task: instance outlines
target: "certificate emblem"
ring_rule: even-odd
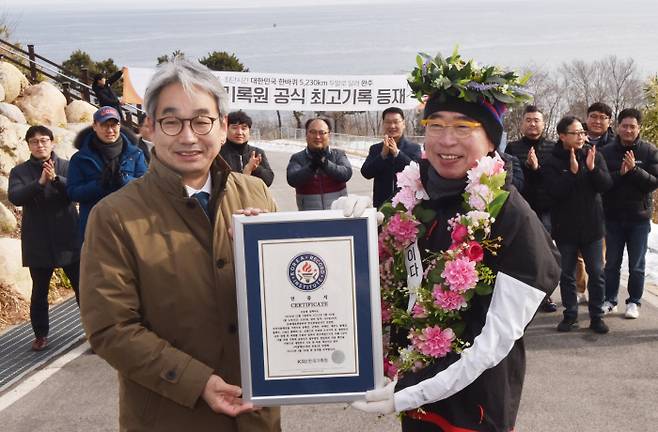
[[[309,292],[316,290],[322,286],[326,279],[327,272],[324,260],[319,256],[313,253],[306,252],[296,255],[291,261],[288,267],[288,279],[294,287],[302,291]]]

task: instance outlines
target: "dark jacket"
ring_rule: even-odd
[[[62,267],[79,261],[80,252],[78,234],[78,211],[66,194],[67,174],[69,161],[56,156],[53,151],[51,158],[54,162],[56,177],[54,181],[49,182],[43,187],[38,182],[42,172],[42,162],[32,158],[12,169],[9,176],[8,199],[12,204],[23,207],[21,238],[22,258],[24,267],[51,268]]]
[[[220,155],[229,165],[232,171],[242,173],[244,168],[248,163],[251,157],[251,153],[254,152],[262,158],[260,165],[250,174],[261,179],[269,187],[273,183],[274,177],[274,173],[270,166],[264,151],[262,149],[252,146],[247,143],[242,144],[238,144],[228,141],[221,147]]]
[[[324,160],[321,165],[315,166],[313,160],[313,154],[307,149],[292,155],[287,168],[287,181],[290,186],[294,187],[296,191],[297,205],[299,210],[318,210],[329,209],[332,203],[339,197],[347,195],[346,183],[352,176],[352,167],[344,151],[332,148],[328,148],[321,152]]]
[[[445,399],[422,407],[426,412],[435,413],[460,430],[487,431],[508,431],[513,430],[520,401],[525,372],[525,356],[524,341],[521,337],[514,344],[507,356],[495,366],[487,370],[461,391]],[[560,273],[558,252],[538,219],[517,190],[508,186],[504,187],[509,190],[510,194],[493,226],[491,237],[502,236],[501,248],[496,256],[486,253],[484,261],[493,271],[502,272],[548,294],[552,293],[558,283]],[[451,243],[451,239],[447,221],[463,210],[461,193],[425,202],[422,206],[436,210],[435,222],[427,225],[427,234],[418,240],[420,251],[434,251],[447,250]],[[462,316],[465,327],[460,339],[471,343],[483,330],[492,295],[483,296],[475,295],[471,301],[470,307]],[[460,359],[458,354],[451,353],[446,357],[415,373],[407,373],[398,383],[396,391],[416,384],[436,374]],[[421,431],[440,430],[428,423],[413,421],[404,416],[402,421],[404,431]],[[427,161],[421,161],[421,179],[426,186]]]
[[[80,150],[72,156],[69,166],[67,192],[71,200],[80,203],[80,237],[84,240],[84,233],[88,216],[91,209],[96,203],[106,196],[122,187],[129,182],[143,175],[147,171],[144,155],[135,144],[137,139],[125,129],[121,128],[121,134],[124,144],[120,159],[121,184],[108,187],[102,185],[101,176],[104,168],[105,162],[100,154],[91,148],[90,142],[95,133],[92,128],[88,127],[82,130],[75,139],[74,146]]]
[[[618,221],[645,221],[651,218],[653,206],[652,192],[658,187],[658,149],[651,143],[638,139],[634,142],[632,146],[626,147],[617,139],[614,143],[601,149],[601,153],[604,157],[614,185],[603,197],[603,202],[606,219]],[[636,164],[634,169],[622,176],[620,170],[624,155],[627,150],[632,150],[635,157]]]
[[[539,214],[548,211],[551,205],[551,200],[544,187],[542,179],[544,172],[544,165],[545,161],[550,155],[555,145],[555,142],[542,138],[536,141],[523,137],[522,139],[508,143],[505,152],[518,158],[524,175],[524,184],[523,188],[519,190],[534,211]],[[526,165],[529,150],[534,147],[537,156],[539,164],[538,170],[533,170]]]
[[[118,98],[112,89],[111,85],[122,77],[122,71],[120,70],[106,79],[106,83],[104,86],[100,86],[95,81],[92,85],[92,88],[98,100],[99,106],[111,106],[117,108],[121,112],[120,106],[120,102]]]
[[[553,238],[558,242],[581,245],[590,243],[604,237],[605,233],[602,200],[601,195],[611,188],[612,182],[605,160],[601,153],[597,152],[595,159],[595,166],[592,171],[588,171],[585,163],[587,152],[591,147],[586,144],[580,149],[575,152],[579,167],[577,174],[573,174],[570,170],[570,152],[564,149],[562,143],[558,140],[551,155],[546,161],[544,167],[545,172],[544,183],[546,190],[553,200],[554,204],[551,209],[552,233]]]
[[[613,130],[609,127],[607,131],[599,138],[596,143],[595,143],[598,149],[601,149],[608,146],[610,144],[614,143],[616,139],[616,136]],[[590,141],[590,145],[592,144]]]
[[[508,174],[509,178],[509,183],[511,184],[519,191],[523,190],[525,182],[524,174],[520,160],[516,156],[504,153],[499,153],[500,157],[505,163],[505,168]]]
[[[412,161],[418,162],[421,157],[421,149],[419,145],[411,142],[402,137],[398,144],[399,154],[395,157],[389,156],[384,160],[381,155],[383,146],[383,142],[372,145],[369,150],[369,153],[361,168],[361,173],[365,179],[374,179],[373,184],[373,204],[375,208],[379,208],[385,201],[391,198],[397,187],[397,180],[396,173],[400,172]]]

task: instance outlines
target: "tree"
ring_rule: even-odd
[[[643,120],[641,128],[641,135],[643,139],[653,143],[658,143],[658,75],[657,75],[649,79],[644,89],[644,95],[647,102],[643,110]]]
[[[96,74],[102,74],[106,76],[111,75],[119,70],[112,58],[100,61],[94,61],[89,54],[84,51],[77,49],[62,64],[63,68],[67,70],[76,77],[81,78],[82,76],[82,68],[87,69],[90,77],[92,78]],[[112,88],[117,95],[122,95],[122,87],[119,82],[115,82],[112,86]]]
[[[199,59],[200,63],[215,71],[224,71],[247,72],[249,71],[234,54],[229,54],[223,51],[213,51],[203,58]]]
[[[168,62],[172,59],[179,58],[185,58],[185,56],[184,52],[179,49],[178,49],[169,54],[171,55],[167,54],[157,57],[157,65],[159,65],[163,63]]]

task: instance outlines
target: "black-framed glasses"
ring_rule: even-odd
[[[48,137],[43,137],[43,136],[39,138],[32,138],[28,140],[28,144],[34,146],[41,145],[45,146],[51,142],[51,139]]]
[[[203,115],[190,118],[181,118],[174,116],[167,116],[157,120],[163,133],[170,136],[177,136],[183,129],[185,122],[189,122],[191,130],[198,135],[206,135],[210,133],[215,123],[218,119],[218,118]]]
[[[590,113],[588,116],[590,119],[595,120],[605,121],[609,119],[610,119],[610,117],[606,115],[602,114],[596,114]]]

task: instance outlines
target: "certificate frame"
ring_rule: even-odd
[[[242,389],[244,399],[260,406],[349,402],[364,398],[365,392],[384,385],[378,251],[376,211],[368,208],[361,217],[346,218],[339,210],[269,213],[256,216],[233,215],[233,223]],[[302,269],[310,265],[316,272],[306,280]],[[319,330],[320,325],[332,330]]]

